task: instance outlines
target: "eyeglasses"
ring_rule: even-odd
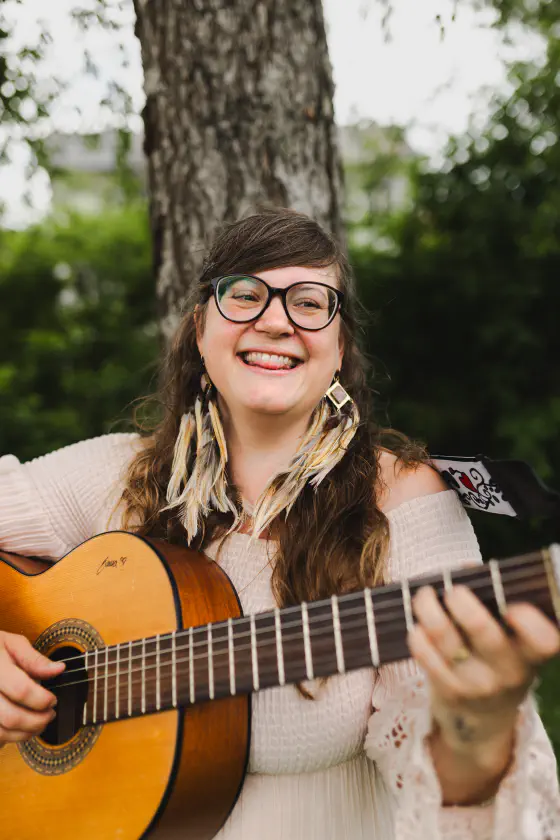
[[[217,307],[221,315],[228,320],[238,323],[246,323],[256,320],[265,312],[274,296],[280,296],[287,317],[296,326],[305,330],[315,331],[323,329],[330,324],[338,312],[342,310],[344,293],[328,285],[316,282],[298,282],[284,288],[275,288],[270,286],[263,280],[253,275],[236,274],[215,278],[211,282]]]

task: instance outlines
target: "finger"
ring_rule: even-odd
[[[0,671],[2,675],[0,690],[8,700],[23,707],[40,712],[50,709],[56,704],[57,700],[56,696],[36,682],[10,659],[6,652],[1,652],[0,657]]]
[[[43,712],[36,712],[30,711],[14,704],[4,695],[0,693],[0,726],[7,731],[22,731],[31,734],[39,734],[55,716],[54,710]]]
[[[432,586],[423,586],[415,595],[412,602],[414,612],[418,621],[433,643],[438,649],[446,660],[450,661],[454,653],[463,645],[463,641],[457,629],[441,605]]]
[[[63,662],[54,662],[37,651],[25,637],[18,635],[5,633],[3,636],[5,647],[8,652],[15,662],[27,673],[34,677],[41,679],[49,678],[60,673],[64,670],[65,666]]]
[[[475,654],[490,665],[503,679],[504,686],[516,686],[526,682],[529,677],[529,668],[513,640],[509,639],[505,631],[477,597],[466,586],[458,585],[445,594],[445,603],[451,615],[465,634],[469,645]]]
[[[439,650],[433,644],[424,628],[418,624],[408,632],[407,637],[408,646],[411,654],[428,676],[436,692],[448,702],[452,703],[462,696],[462,688],[460,679],[451,669]]]
[[[531,663],[537,665],[551,658],[560,652],[560,633],[556,625],[552,622],[537,608],[530,604],[520,603],[509,607],[504,617],[508,624],[515,631],[515,638],[523,656]]]
[[[22,731],[12,730],[5,730],[0,725],[0,746],[6,743],[23,742],[33,737],[30,733]]]
[[[488,710],[492,706],[492,702],[499,693],[500,685],[496,673],[483,661],[471,656],[460,668],[449,664],[433,644],[421,625],[417,625],[409,632],[408,639],[410,652],[429,678],[434,692],[449,708],[465,702],[472,704],[482,701]]]

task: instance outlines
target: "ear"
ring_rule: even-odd
[[[342,328],[339,331],[338,343],[339,347],[339,354],[338,369],[340,370],[342,366],[342,363],[344,355],[345,345],[343,333]]]
[[[196,341],[198,349],[202,356],[201,344],[203,333],[203,316],[201,308],[198,303],[196,304],[193,312],[193,317],[195,325],[196,335]]]

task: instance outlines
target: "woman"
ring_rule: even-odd
[[[425,462],[420,451],[401,436],[385,437],[370,418],[363,359],[356,344],[355,303],[349,267],[336,243],[310,218],[281,210],[253,216],[224,229],[211,249],[167,359],[162,418],[152,435],[109,435],[78,444],[22,465],[11,455],[0,460],[0,547],[55,560],[80,542],[113,526],[183,540],[215,557],[233,580],[246,614],[364,586],[481,561],[473,530],[456,496]],[[507,614],[516,636],[510,640],[470,590],[456,586],[446,598],[449,615],[440,607],[432,589],[424,587],[413,601],[417,624],[408,637],[414,659],[294,687],[271,689],[254,696],[250,772],[236,807],[219,835],[220,840],[419,840],[529,837],[542,840],[560,837],[560,804],[553,753],[529,691],[537,664],[559,652],[560,634],[544,615],[528,605],[514,605]],[[33,681],[56,671],[20,637],[0,635],[0,742],[21,740],[43,728],[51,715],[52,696]]]

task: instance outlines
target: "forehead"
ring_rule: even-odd
[[[260,277],[272,286],[279,288],[283,288],[298,282],[318,282],[327,284],[337,288],[339,284],[338,282],[336,266],[318,268],[295,266],[278,268],[255,272],[254,275]]]

